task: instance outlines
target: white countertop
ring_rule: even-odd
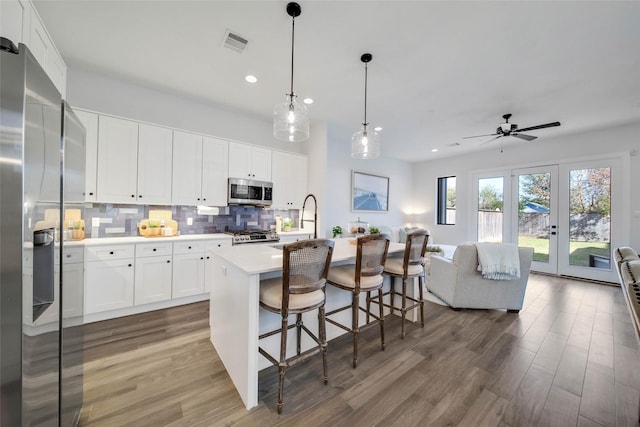
[[[231,235],[220,233],[213,233],[211,234],[179,235],[180,236],[166,237],[151,237],[149,238],[141,236],[121,237],[89,238],[79,241],[87,246],[106,245],[121,244],[140,243],[163,242],[185,241],[196,240],[231,240]]]
[[[267,244],[261,244],[257,245],[239,245],[224,249],[224,252],[214,249],[213,253],[222,259],[238,267],[243,270],[248,274],[256,274],[268,272],[279,271],[283,269],[283,260],[282,249],[273,247]],[[356,252],[356,245],[352,243],[353,239],[342,238],[333,240],[335,244],[332,258],[332,262],[336,262],[343,261],[355,258]],[[389,248],[389,253],[396,252],[401,252],[406,248],[404,244],[391,242]]]

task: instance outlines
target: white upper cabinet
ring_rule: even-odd
[[[171,129],[143,124],[139,124],[138,144],[137,197],[139,203],[152,204],[170,204],[172,187],[172,168],[173,134]]]
[[[195,134],[173,130],[173,136],[174,140],[173,153],[172,202],[175,205],[201,205],[202,156],[202,136]]]
[[[203,204],[209,206],[227,206],[227,201],[228,154],[229,144],[227,141],[209,137],[203,137],[202,162],[202,194]]]
[[[234,178],[241,178],[268,181],[272,179],[271,174],[272,170],[271,165],[271,150],[259,147],[236,143],[229,143],[229,177]]]
[[[16,45],[23,43],[27,46],[64,98],[66,94],[66,76],[67,68],[65,63],[55,46],[36,10],[29,0],[0,0],[0,35],[9,39]]]
[[[172,203],[178,205],[193,205],[226,206],[227,202],[226,192],[227,188],[228,160],[228,142],[223,140],[174,130],[173,171],[173,192]]]
[[[272,154],[273,199],[272,208],[281,209],[300,209],[307,191],[307,184],[308,162],[306,157],[293,154],[274,151]]]
[[[85,201],[89,202],[93,202],[97,200],[97,166],[98,144],[98,114],[88,112],[81,110],[74,110],[76,114],[84,126],[86,131],[85,152],[86,156],[85,167]]]
[[[102,202],[123,203],[135,203],[137,190],[138,126],[137,122],[106,116],[99,116],[98,160],[97,177],[98,190],[97,199]]]
[[[128,120],[100,115],[98,133],[97,200],[103,202],[122,203],[171,204],[172,146],[172,131],[167,128],[142,124]]]

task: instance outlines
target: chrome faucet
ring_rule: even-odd
[[[308,194],[305,198],[303,203],[301,216],[300,221],[300,228],[302,229],[304,228],[304,224],[303,224],[305,221],[314,223],[314,239],[317,239],[317,201],[316,197],[312,194]],[[305,220],[304,217],[304,211],[307,199],[311,198],[310,197],[314,200],[314,219],[312,220]]]

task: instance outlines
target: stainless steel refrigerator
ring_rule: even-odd
[[[65,220],[70,210],[82,211],[83,203],[85,131],[42,68],[24,44],[17,46],[2,37],[0,48],[0,371],[0,425],[5,426],[69,426],[77,424],[82,403],[83,360],[82,313],[83,273],[74,274],[66,260],[83,249],[82,242],[69,240]]]

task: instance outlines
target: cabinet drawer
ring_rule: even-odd
[[[135,255],[137,258],[141,257],[158,256],[162,256],[171,255],[172,251],[172,243],[168,242],[163,243],[153,243],[135,244]]]
[[[122,245],[98,246],[87,247],[87,262],[102,260],[122,259],[134,257],[134,244],[124,244]]]
[[[202,252],[204,251],[204,242],[200,241],[189,241],[185,242],[173,242],[173,254],[186,254]]]
[[[219,248],[230,247],[232,246],[232,243],[230,239],[221,239],[217,240],[210,240],[206,242],[206,248],[207,250]]]
[[[84,247],[71,247],[73,248],[64,247],[63,252],[63,264],[80,263],[84,261]]]

